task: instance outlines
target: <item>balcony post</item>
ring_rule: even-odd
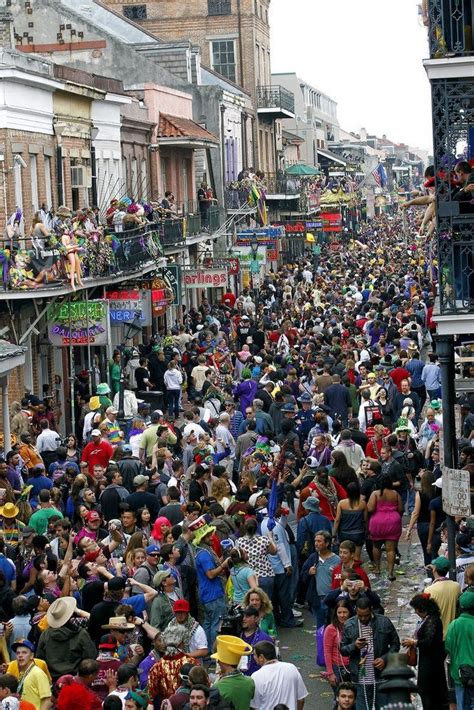
[[[443,439],[444,459],[441,463],[450,468],[454,468],[457,463],[457,448],[455,426],[455,392],[454,345],[454,339],[452,335],[435,336],[436,344],[436,352],[439,358],[441,373],[443,410],[443,429],[442,433]],[[450,564],[450,577],[452,581],[456,579],[455,535],[456,531],[453,517],[447,514],[448,546],[448,556]]]

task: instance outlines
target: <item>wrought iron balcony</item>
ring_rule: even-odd
[[[295,103],[294,94],[283,87],[276,85],[270,86],[261,86],[257,87],[257,111],[259,115],[268,116],[274,119],[283,118],[294,118],[295,114]]]
[[[474,214],[473,214],[452,223],[450,228],[439,232],[438,246],[439,266],[439,315],[457,315],[474,313]]]
[[[284,196],[284,198],[296,199],[299,197],[301,189],[301,180],[299,177],[289,176],[279,173],[265,174],[263,182],[265,186],[265,191],[267,198],[274,199],[280,196]]]
[[[430,54],[430,58],[434,59],[452,56],[460,56],[473,54],[473,8],[471,0],[429,0],[428,23]]]
[[[208,0],[208,16],[230,15],[232,11],[231,4],[231,0]]]

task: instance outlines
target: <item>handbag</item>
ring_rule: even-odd
[[[324,638],[325,626],[320,626],[316,631],[316,648],[317,652],[316,657],[316,662],[318,666],[325,667],[324,646]]]
[[[415,646],[410,646],[407,650],[406,654],[407,660],[407,665],[410,666],[417,666],[418,657],[417,650]]]
[[[459,667],[459,675],[462,685],[469,688],[474,688],[474,666],[466,664],[464,664]]]

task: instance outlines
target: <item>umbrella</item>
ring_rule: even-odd
[[[285,170],[287,175],[298,176],[307,176],[320,175],[320,171],[316,167],[304,164],[294,164]]]

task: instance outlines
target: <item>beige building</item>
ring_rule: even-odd
[[[281,165],[282,153],[280,119],[294,117],[294,98],[292,93],[271,84],[270,53],[269,0],[192,0],[182,3],[171,0],[145,0],[141,2],[132,2],[125,0],[103,0],[107,6],[135,22],[164,41],[179,40],[189,40],[200,47],[202,63],[251,94],[254,110],[248,114],[247,134],[253,137],[254,154],[248,157],[248,167],[252,166],[273,174]]]

